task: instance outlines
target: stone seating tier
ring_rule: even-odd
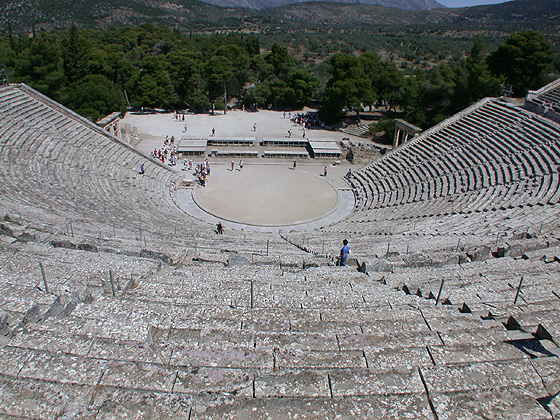
[[[356,211],[364,211],[422,201],[428,201],[442,197],[474,191],[481,191],[477,195],[481,201],[471,201],[462,211],[486,211],[488,206],[495,208],[496,198],[503,195],[500,190],[510,184],[532,179],[531,192],[514,194],[501,207],[555,203],[556,191],[549,191],[549,181],[558,171],[558,161],[553,153],[558,150],[558,141],[560,137],[560,129],[552,123],[525,111],[500,102],[485,100],[472,110],[459,117],[439,130],[432,130],[422,138],[402,147],[382,158],[365,170],[366,179],[359,173],[354,174],[357,178]],[[472,132],[478,133],[478,137],[464,137],[465,127],[471,127]],[[483,143],[482,149],[475,141]],[[445,147],[439,147],[439,143],[445,143]],[[444,211],[457,211],[454,205],[451,210]],[[522,191],[521,187],[511,191]],[[438,214],[432,211],[426,215]],[[437,152],[428,149],[437,148]]]
[[[547,408],[538,402],[551,396],[559,378],[548,373],[558,367],[556,338],[520,338],[553,319],[554,314],[542,310],[543,299],[511,306],[509,286],[488,302],[500,308],[499,318],[488,318],[488,313],[460,312],[457,305],[434,305],[434,300],[395,289],[403,279],[429,280],[439,272],[449,280],[449,290],[479,276],[482,264],[490,277],[479,284],[479,292],[488,296],[506,282],[511,268],[525,272],[543,287],[551,286],[559,268],[539,261],[539,253],[532,260],[501,259],[448,268],[444,271],[416,270],[408,272],[366,275],[347,269],[323,267],[289,270],[265,266],[229,266],[195,263],[159,269],[148,260],[129,257],[111,262],[116,266],[128,262],[128,269],[141,270],[126,290],[120,287],[114,298],[107,289],[94,294],[91,301],[79,303],[71,313],[39,319],[27,319],[0,350],[0,385],[6,397],[0,405],[2,415],[34,417],[65,416],[88,412],[107,413],[107,405],[118,405],[121,412],[171,418],[189,416],[196,418],[234,417],[250,411],[255,416],[289,407],[300,414],[310,408],[317,414],[322,406],[326,416],[346,415],[351,400],[355,417],[368,418],[373,415],[422,418],[449,415],[464,416],[474,397],[496,399],[476,407],[495,418],[514,418],[511,414],[552,419]],[[12,262],[12,268],[25,273],[26,264],[46,251],[53,263],[63,257],[59,269],[72,282],[82,277],[75,270],[90,269],[95,283],[99,254],[27,244],[22,268]],[[42,292],[30,290],[28,299],[38,299]],[[38,272],[26,273],[32,286]],[[251,310],[250,279],[254,286],[254,298]],[[524,330],[514,329],[513,316]],[[83,264],[73,264],[78,253]],[[47,267],[52,279],[55,265]],[[3,276],[10,272],[4,264]]]

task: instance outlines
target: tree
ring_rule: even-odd
[[[73,83],[82,78],[87,74],[87,67],[86,52],[78,33],[77,27],[73,24],[69,33],[66,47],[63,52],[63,66],[65,75],[69,83]]]
[[[294,59],[290,55],[287,48],[277,43],[274,43],[271,48],[271,52],[265,56],[265,61],[273,66],[274,73],[277,77],[281,77],[287,74],[292,70],[294,63]]]
[[[346,54],[342,54],[338,53],[333,55],[330,60],[331,70],[331,77],[327,83],[323,100],[319,113],[322,120],[328,123],[336,122],[342,118],[344,114],[344,109],[353,109],[358,112],[362,110],[362,103],[371,101],[372,93],[372,88],[370,79],[365,74],[362,61],[357,57]]]
[[[204,61],[201,53],[184,50],[170,53],[168,59],[172,81],[174,85],[174,89],[177,93],[179,102],[177,104],[180,108],[186,106],[193,109],[202,110],[207,110],[211,106],[206,93],[207,82],[203,73],[204,69]]]
[[[542,78],[551,67],[554,58],[551,43],[537,31],[523,31],[514,34],[509,37],[493,52],[489,56],[487,60],[490,71],[496,76],[503,77],[506,82],[514,86],[515,92],[519,95],[523,95],[530,89],[534,89],[540,86]]]
[[[233,71],[231,70],[232,66],[231,62],[226,56],[214,56],[209,61],[207,65],[208,81],[208,96],[210,101],[213,102],[219,99],[225,98],[227,102],[227,84],[233,79],[234,75]]]
[[[492,76],[485,60],[484,51],[484,44],[481,37],[477,37],[468,57],[460,62],[454,69],[455,74],[453,78],[454,82],[453,106],[450,113],[455,113],[477,101],[485,97],[498,95],[500,87],[498,79]]]
[[[56,41],[53,35],[47,33],[42,29],[33,39],[30,46],[21,53],[17,58],[15,65],[15,75],[18,81],[26,83],[57,101],[60,91],[64,84],[64,74],[62,70],[62,63],[59,45]]]
[[[115,111],[121,111],[125,110],[123,93],[117,88],[105,77],[101,75],[92,75],[87,76],[71,86],[69,98],[69,106],[78,113],[85,117],[95,121]]]

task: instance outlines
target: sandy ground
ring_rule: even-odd
[[[207,187],[199,187],[195,189],[194,198],[198,205],[214,215],[224,219],[241,223],[263,225],[281,225],[299,223],[321,217],[334,208],[337,203],[337,191],[321,176],[314,175],[304,171],[293,170],[290,164],[284,165],[245,165],[242,171],[238,166],[232,171],[230,166],[219,166],[211,172]]]
[[[143,140],[135,147],[147,153],[161,147],[166,136],[174,136],[177,140],[183,137],[207,139],[215,128],[215,137],[255,137],[259,140],[263,137],[277,138],[282,137],[288,138],[288,130],[292,129],[292,138],[302,138],[303,130],[289,119],[289,115],[279,111],[260,110],[255,112],[233,110],[226,113],[217,112],[213,115],[209,114],[185,114],[185,122],[175,120],[173,113],[127,113],[122,122],[122,127],[130,131],[137,130]],[[342,132],[314,128],[306,131],[306,139],[327,139],[340,140],[344,138],[349,138],[357,142],[364,142],[362,138],[352,136]],[[254,123],[258,129],[253,130]],[[185,123],[188,127],[185,132]],[[307,112],[303,110],[297,112]]]

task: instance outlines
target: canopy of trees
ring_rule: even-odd
[[[552,69],[552,64],[554,59],[551,43],[538,32],[534,31],[525,31],[514,34],[509,37],[494,51],[488,56],[488,64],[492,74],[502,78],[507,83],[513,86],[515,92],[519,95],[523,95],[530,89],[535,89],[539,87],[546,72]]]
[[[377,104],[385,105],[388,111],[425,129],[483,97],[499,95],[502,83],[514,85],[518,93],[538,87],[546,73],[553,69],[553,56],[549,42],[539,32],[527,31],[512,35],[490,54],[486,54],[484,44],[480,38],[476,39],[469,54],[450,65],[444,63],[429,69],[400,66],[371,52],[334,53],[323,63],[313,63],[305,67],[284,44],[272,43],[265,51],[260,45],[260,38],[254,35],[233,34],[225,35],[191,36],[166,28],[146,24],[133,28],[98,30],[73,28],[49,32],[41,31],[30,36],[7,36],[0,40],[0,64],[7,66],[10,82],[24,82],[88,118],[96,120],[116,110],[125,110],[128,106],[173,109],[189,109],[203,111],[223,108],[228,104],[268,107],[279,109],[298,109],[306,105],[320,103],[320,116],[326,123],[337,123],[349,109],[360,112]]]

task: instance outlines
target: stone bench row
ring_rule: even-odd
[[[20,158],[25,159],[44,158],[63,165],[56,169],[63,169],[63,173],[57,174],[59,179],[63,182],[58,188],[64,188],[64,182],[76,179],[73,173],[66,173],[64,164],[69,164],[82,170],[86,169],[96,171],[96,176],[111,176],[120,183],[129,181],[136,178],[138,167],[145,159],[113,141],[84,126],[54,109],[27,95],[20,93],[26,100],[27,107],[19,111],[17,120],[4,120],[12,123],[11,129],[15,136],[10,136],[10,129],[4,130],[6,136],[14,139],[9,157],[4,157],[12,162],[17,170],[18,162],[14,160],[20,150],[24,153],[29,150],[31,153]],[[120,196],[116,190],[107,195],[105,191],[99,191],[98,196],[114,198]],[[102,156],[97,165],[91,165],[91,156]],[[42,112],[34,122],[34,116],[38,114],[35,109],[30,106],[38,104]],[[130,200],[136,201],[141,198],[138,195]],[[30,110],[30,115],[26,115],[25,109]],[[17,173],[12,177],[20,178]],[[128,171],[125,176],[123,170]]]
[[[499,182],[507,182],[508,177],[500,171],[506,166],[518,168],[520,178],[533,177],[558,172],[558,141],[560,137],[558,127],[555,132],[546,126],[543,121],[535,119],[532,114],[522,111],[509,109],[505,105],[488,102],[471,113],[435,132],[426,138],[391,154],[370,167],[366,172],[369,182],[361,182],[362,186],[358,191],[358,210],[387,205],[394,205],[392,201],[386,202],[386,198],[378,203],[384,192],[402,188],[407,190],[407,184],[422,182],[431,179],[456,177],[458,173],[465,173],[466,189],[475,189],[494,185]],[[424,199],[448,191],[449,186],[445,183],[440,190],[437,185],[434,192],[415,194],[412,199]],[[382,188],[377,192],[363,188],[367,183],[373,183],[375,188]],[[410,196],[406,194],[393,194],[393,200]],[[364,191],[366,198],[360,198],[360,191]],[[462,174],[460,184],[456,182],[454,186],[464,184]],[[489,129],[479,126],[481,123]],[[484,169],[478,173],[477,168]],[[470,135],[465,138],[465,132]]]

